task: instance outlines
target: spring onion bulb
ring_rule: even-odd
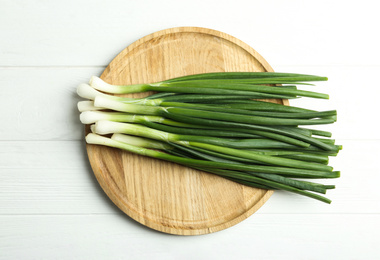
[[[104,110],[104,108],[98,107],[95,106],[93,101],[89,100],[85,100],[87,101],[82,101],[78,102],[77,107],[79,111],[80,112],[91,111]]]

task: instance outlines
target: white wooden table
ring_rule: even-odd
[[[380,85],[378,79],[380,63],[378,27],[380,23],[376,1],[221,1],[152,1],[101,1],[79,0],[54,1],[34,0],[0,0],[0,251],[0,259],[380,259],[378,247],[380,228],[380,151],[380,139],[378,133]],[[318,89],[331,95],[330,101],[303,99],[290,104],[319,109],[338,109],[338,123],[325,128],[333,132],[335,140],[345,147],[337,158],[332,158],[331,165],[342,172],[342,178],[332,181],[338,187],[327,195],[334,201],[331,205],[283,192],[276,192],[259,211],[246,220],[226,230],[207,235],[186,237],[163,234],[144,227],[132,220],[115,207],[102,191],[94,177],[87,160],[83,138],[83,128],[78,119],[76,85],[87,81],[91,75],[99,75],[116,54],[132,42],[155,31],[178,26],[196,26],[214,29],[233,35],[252,46],[269,62],[276,71],[305,73],[329,76],[329,82],[318,85]]]

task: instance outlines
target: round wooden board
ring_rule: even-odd
[[[99,183],[110,199],[123,211],[129,216],[144,225],[156,230],[171,234],[184,235],[197,235],[210,233],[222,230],[234,225],[247,218],[259,209],[269,198],[274,191],[263,190],[247,187],[213,175],[190,169],[172,163],[135,155],[119,150],[102,146],[87,145],[87,151],[92,168]],[[252,48],[238,39],[224,33],[210,29],[190,27],[181,27],[160,31],[144,37],[135,42],[122,51],[109,65],[100,77],[108,83],[120,85],[154,82],[185,75],[210,72],[231,71],[273,71],[269,64]],[[145,93],[130,95],[136,97],[148,95]],[[280,103],[287,102],[280,100],[270,101]]]

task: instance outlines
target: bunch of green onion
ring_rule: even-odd
[[[336,121],[336,110],[318,111],[262,101],[262,99],[290,99],[302,97],[328,99],[329,95],[316,92],[300,90],[299,85],[312,85],[308,82],[328,80],[324,77],[290,73],[262,72],[221,72],[199,74],[175,78],[155,83],[127,85],[123,86],[109,84],[94,75],[88,84],[79,84],[77,91],[78,95],[88,100],[78,102],[80,119],[83,124],[91,125],[91,132],[86,137],[86,143],[118,148],[141,155],[173,162],[209,173],[215,174],[244,185],[264,189],[284,190],[313,198],[331,204],[329,199],[319,194],[324,194],[335,186],[311,182],[310,179],[338,178],[341,174],[328,165],[329,156],[336,156],[342,147],[335,144],[330,132],[300,126],[331,124]],[[144,98],[127,98],[119,95],[151,91],[157,92]]]

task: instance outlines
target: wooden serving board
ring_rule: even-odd
[[[144,225],[156,230],[172,234],[183,235],[196,235],[210,233],[225,229],[242,221],[258,210],[269,198],[273,192],[244,186],[210,174],[183,167],[176,164],[136,155],[116,149],[94,145],[87,145],[88,156],[94,173],[101,186],[110,199],[124,212],[130,217]],[[269,64],[252,48],[238,39],[221,32],[204,28],[182,27],[163,30],[141,38],[126,48],[110,63],[100,77],[108,83],[120,85],[154,82],[185,75],[210,72],[233,71],[273,71]],[[129,95],[133,97],[141,97],[148,94],[148,93]],[[271,101],[280,103],[287,102],[281,100]]]

